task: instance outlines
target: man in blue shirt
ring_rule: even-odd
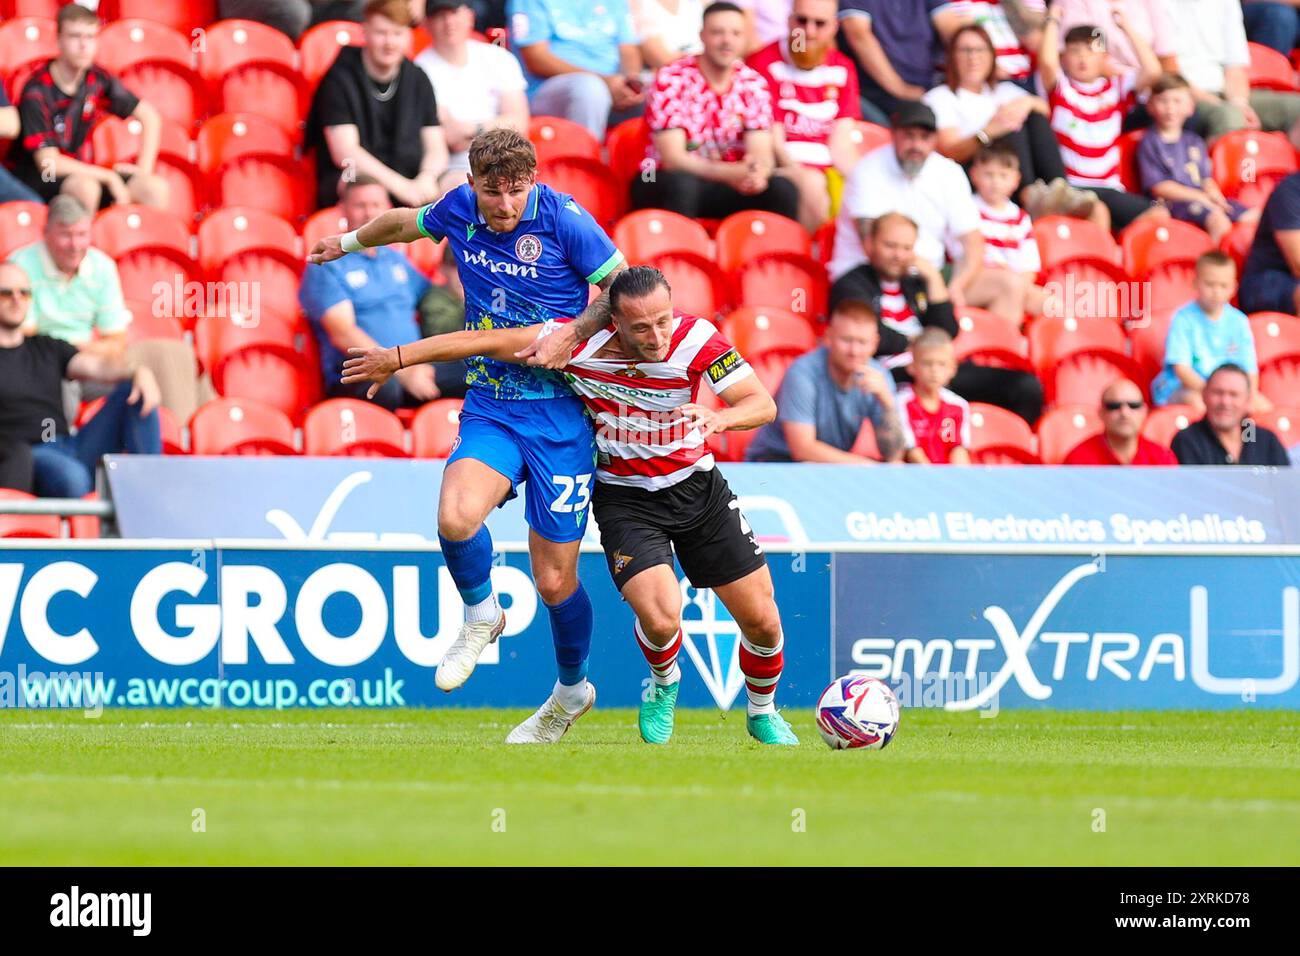
[[[642,67],[639,43],[627,0],[603,0],[595,5],[581,0],[509,0],[508,9],[513,46],[524,66],[532,115],[563,117],[586,127],[599,142],[604,142],[607,126],[640,114],[644,106],[644,93],[638,75]]]
[[[851,451],[864,421],[871,420],[880,454],[887,463],[901,460],[904,442],[895,401],[895,384],[890,372],[873,357],[879,341],[878,317],[867,303],[847,298],[834,305],[824,345],[796,359],[786,372],[777,395],[777,420],[761,429],[746,451],[750,461],[808,461],[838,463],[867,463],[872,460]]]
[[[1242,310],[1248,314],[1263,311],[1276,311],[1296,315],[1300,309],[1300,240],[1300,173],[1292,173],[1279,182],[1265,204],[1253,242],[1243,270],[1239,300]]]
[[[503,632],[506,621],[491,584],[492,542],[483,520],[525,483],[525,517],[530,527],[530,556],[536,587],[550,615],[560,677],[543,707],[508,735],[507,743],[553,743],[594,703],[595,688],[585,679],[593,624],[591,603],[577,576],[579,546],[585,530],[595,468],[595,439],[582,405],[556,373],[477,356],[468,362],[468,394],[461,414],[459,436],[444,474],[439,503],[439,537],[446,564],[466,606],[466,622],[437,669],[436,684],[449,692],[469,677],[482,650]],[[321,239],[308,258],[321,264],[366,247],[446,237],[464,289],[467,329],[530,326],[560,317],[578,317],[535,345],[532,361],[555,369],[565,365],[575,345],[611,322],[607,293],[588,304],[590,284],[606,290],[624,265],[623,257],[587,212],[571,198],[536,182],[536,152],[529,141],[512,129],[498,128],[479,134],[470,145],[470,180],[422,209],[392,209],[351,233]]]
[[[840,0],[840,44],[843,51],[855,59],[858,71],[863,119],[886,127],[902,101],[917,101],[935,83],[935,35],[930,19],[927,0]]]
[[[349,348],[391,347],[410,340],[418,328],[414,312],[433,284],[412,266],[405,256],[393,249],[382,247],[348,255],[328,263],[307,265],[298,296],[318,341],[326,394],[332,397],[364,397],[365,390],[340,383],[342,364]],[[414,366],[393,377],[373,398],[388,410],[416,406],[444,395],[459,396],[464,393],[465,366],[460,363]],[[358,228],[392,207],[386,189],[370,176],[359,176],[345,187],[340,207],[350,229]]]

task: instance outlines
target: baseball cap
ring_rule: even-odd
[[[931,108],[923,102],[917,101],[902,101],[891,118],[891,123],[894,128],[913,127],[918,127],[933,131],[937,130],[937,123],[935,115]]]

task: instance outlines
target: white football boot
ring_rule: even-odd
[[[571,714],[564,709],[552,694],[536,712],[511,731],[505,742],[509,744],[542,744],[558,742],[576,721],[594,706],[596,695],[595,685],[588,681],[586,699],[582,708],[577,712]]]
[[[505,616],[503,611],[495,623],[481,622],[463,623],[456,639],[445,653],[436,670],[435,683],[439,689],[449,692],[463,685],[472,673],[483,650],[500,636],[505,626]]]

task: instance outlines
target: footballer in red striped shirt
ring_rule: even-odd
[[[649,744],[671,739],[680,674],[675,664],[680,635],[682,588],[672,564],[675,556],[692,587],[713,589],[741,630],[740,667],[747,681],[747,731],[763,744],[794,745],[799,741],[774,704],[783,658],[783,632],[765,556],[706,443],[711,434],[752,429],[775,420],[776,404],[742,356],[709,320],[673,310],[668,282],[659,270],[641,265],[620,272],[608,290],[611,323],[577,346],[561,372],[594,419],[598,460],[592,505],[611,576],[637,617],[635,638],[651,669],[655,692],[643,700],[639,717],[641,736]],[[343,383],[375,382],[372,392],[404,364],[447,361],[479,355],[502,361],[523,361],[518,354],[561,325],[550,320],[540,326],[462,331],[424,339],[398,349],[353,349],[344,366]],[[702,384],[725,406],[719,409],[695,402]]]

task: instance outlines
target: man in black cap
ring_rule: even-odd
[[[918,225],[915,254],[942,269],[949,249],[956,259],[947,290],[957,310],[966,304],[965,289],[980,271],[984,257],[984,242],[980,227],[980,218],[966,174],[961,166],[937,152],[936,118],[930,107],[920,102],[903,102],[892,118],[892,142],[867,154],[856,164],[847,182],[836,228],[834,255],[827,269],[834,281],[865,260],[863,241],[870,233],[872,221],[887,212],[901,212]]]

